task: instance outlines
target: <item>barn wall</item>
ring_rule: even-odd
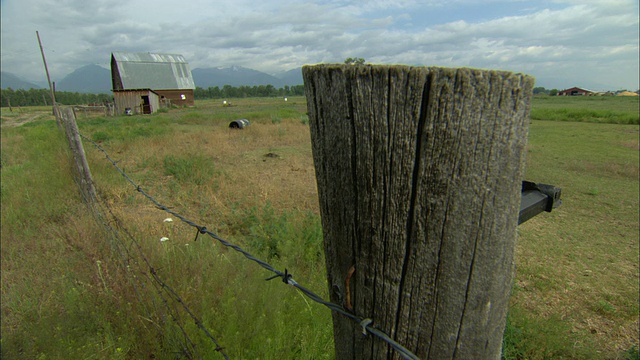
[[[129,91],[114,91],[115,115],[124,115],[127,108],[130,108],[134,114],[142,114],[143,112],[142,103],[143,105],[142,96],[149,96],[149,100],[151,107],[151,112],[154,113],[159,109],[159,96],[154,92],[147,90],[133,90]]]
[[[194,99],[194,89],[183,89],[181,90],[154,90],[162,99],[162,95],[163,96],[171,101],[171,104],[181,107],[182,106],[195,106]],[[181,95],[184,95],[186,99],[182,99]]]
[[[150,91],[149,94],[150,101],[151,107],[151,112],[153,113],[157,112],[160,108],[159,100],[159,96],[155,93]]]
[[[558,92],[557,96],[580,96],[591,95],[592,93],[593,92],[579,88],[573,87],[575,88],[566,89]]]

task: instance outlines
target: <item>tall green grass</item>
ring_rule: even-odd
[[[166,155],[163,160],[164,168],[164,174],[171,176],[178,181],[182,183],[186,183],[194,185],[203,185],[213,178],[216,173],[215,166],[212,159],[206,157],[200,154],[188,154],[180,156],[174,155]]]
[[[3,131],[2,172],[2,311],[2,358],[169,358],[179,356],[185,341],[149,282],[132,288],[125,277],[132,276],[116,266],[123,259],[110,248],[108,238],[82,203],[70,175],[71,166],[63,137],[51,121]],[[194,242],[194,234],[186,225],[174,223],[172,231],[153,224],[135,215],[124,224],[142,246],[157,272],[183,299],[233,358],[332,358],[331,312],[305,298],[299,292],[277,280],[266,282],[267,273],[261,267],[203,234]],[[319,218],[313,214],[295,211],[277,212],[271,205],[246,207],[239,203],[227,223],[226,232],[230,239],[281,270],[288,269],[298,280],[326,297]],[[155,160],[137,159],[133,170],[162,165],[157,170],[186,187],[201,186],[219,175],[212,160],[197,153],[163,156]],[[134,196],[136,191],[119,176],[100,176],[115,169],[96,165],[93,169],[99,191],[109,202],[118,201],[116,188],[127,188]],[[208,338],[183,311],[178,318],[197,349],[195,357],[221,358]],[[106,141],[125,150],[128,142],[158,136],[162,131],[141,136],[137,133],[124,132]],[[85,130],[100,132],[107,124],[84,123]],[[158,242],[159,235],[171,235],[169,242]],[[149,309],[161,310],[150,317]],[[172,303],[170,308],[178,309],[180,304]],[[127,124],[131,119],[115,119]],[[159,214],[158,225],[166,215]],[[124,202],[134,206],[140,202]],[[142,300],[133,294],[142,294]]]
[[[144,116],[140,115],[130,116],[124,116],[112,118],[99,117],[88,120],[80,120],[78,125],[81,130],[92,132],[91,140],[102,142],[111,140],[120,141],[134,141],[135,139],[142,138],[165,135],[170,129],[167,125],[173,122],[171,118],[162,114],[156,114],[152,116]]]
[[[136,330],[126,313],[128,304],[121,302],[122,297],[106,294],[96,281],[97,272],[96,261],[110,262],[111,257],[102,241],[101,231],[81,203],[78,188],[70,177],[71,167],[64,137],[58,132],[53,120],[13,129],[2,129],[1,207],[2,235],[2,326],[1,349],[2,358],[25,358],[36,359],[72,357],[85,358],[93,357],[123,359],[134,344]]]
[[[333,342],[330,311],[306,298],[294,288],[286,285],[279,279],[265,281],[272,273],[266,272],[257,264],[248,260],[241,254],[225,247],[207,235],[199,235],[196,242],[191,231],[176,231],[169,241],[161,243],[156,241],[154,262],[160,276],[166,277],[173,288],[184,297],[185,304],[198,316],[231,358],[306,358],[333,359]],[[282,271],[286,268],[298,280],[326,297],[322,251],[321,226],[316,216],[288,211],[277,216],[270,205],[262,208],[237,209],[237,223],[227,229],[225,238]],[[202,358],[222,358],[216,352],[211,340],[190,321],[185,321],[186,327]],[[185,228],[182,223],[174,226]]]

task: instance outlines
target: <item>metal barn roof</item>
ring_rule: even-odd
[[[122,83],[123,89],[141,89],[166,90],[189,89],[195,89],[195,86],[189,65],[182,55],[176,54],[137,53],[115,52],[111,54],[117,65],[117,70]]]

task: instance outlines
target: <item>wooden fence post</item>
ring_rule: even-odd
[[[50,94],[52,101],[53,110],[53,114],[55,117],[56,123],[59,130],[61,129],[61,120],[59,114],[59,109],[57,108],[57,104],[55,98],[55,82],[52,84],[48,70],[48,68],[43,48],[41,40],[37,30],[36,33],[41,53],[44,66],[50,90]]]
[[[95,202],[97,198],[95,189],[90,171],[78,130],[74,110],[70,107],[61,108],[55,107],[60,112],[68,142],[74,158],[74,162],[76,166],[78,182],[86,202],[91,204]]]
[[[303,66],[303,75],[306,93],[323,228],[330,301],[340,304],[362,318],[373,319],[372,324],[421,358],[446,359],[499,359],[514,271],[514,250],[531,99],[534,80],[529,76],[498,71],[378,65],[325,65]],[[376,337],[363,335],[361,326],[343,316],[333,313],[336,359],[387,359],[394,350]]]

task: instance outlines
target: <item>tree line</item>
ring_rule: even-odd
[[[533,92],[534,95],[548,95],[555,96],[560,91],[557,89],[547,89],[543,87],[534,87]]]
[[[205,88],[197,87],[194,92],[194,97],[197,100],[212,99],[235,98],[254,97],[271,97],[300,96],[304,96],[304,86],[300,85],[290,86],[286,85],[283,87],[278,89],[271,85],[244,86],[234,87],[230,85],[224,85],[221,89],[218,86]]]
[[[28,90],[7,88],[0,90],[0,107],[34,106],[52,105],[50,91],[47,89],[36,89],[32,88]],[[110,94],[96,94],[59,91],[58,90],[55,94],[57,103],[65,105],[96,104],[102,104],[106,102],[111,102],[114,97]]]
[[[205,88],[197,87],[194,91],[194,96],[196,100],[251,97],[271,97],[300,96],[304,95],[304,85],[286,86],[278,89],[271,85],[245,86],[234,87],[229,85],[226,85],[220,88],[218,86]],[[52,104],[49,89],[35,89],[33,88],[28,90],[8,88],[0,90],[0,107],[7,107],[32,106],[48,106]],[[113,102],[113,94],[98,94],[58,91],[55,94],[57,103],[67,105],[105,104],[103,103]]]

